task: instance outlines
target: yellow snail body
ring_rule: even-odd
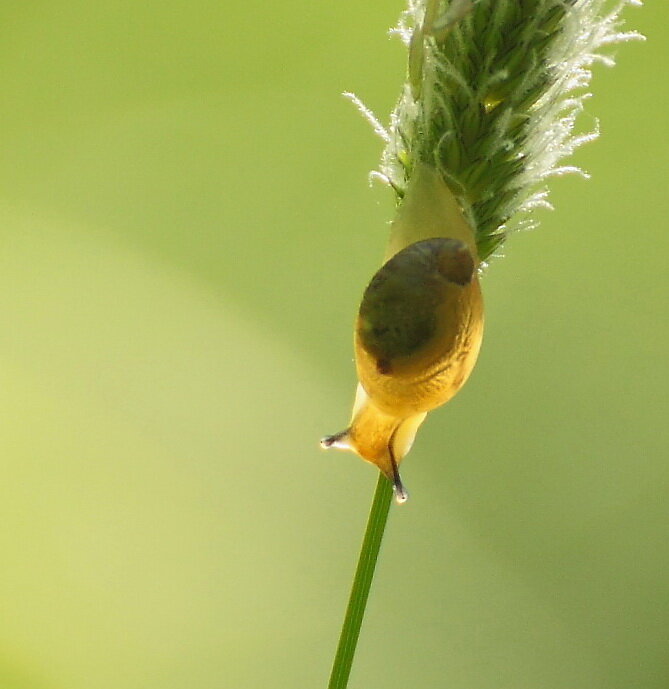
[[[415,174],[392,229],[387,261],[373,277],[364,293],[355,326],[354,343],[359,384],[350,425],[345,431],[322,439],[321,445],[351,450],[378,467],[393,483],[397,502],[404,502],[408,496],[399,477],[398,465],[411,447],[417,430],[428,412],[448,401],[462,386],[474,367],[481,344],[483,328],[483,304],[478,275],[478,261],[473,233],[464,219],[454,198],[435,170],[423,165]]]

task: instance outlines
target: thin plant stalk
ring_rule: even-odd
[[[329,682],[328,689],[346,689],[348,682],[371,586],[393,494],[392,485],[380,472],[374,495],[353,583]]]

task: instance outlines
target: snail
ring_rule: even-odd
[[[354,341],[356,368],[359,382],[349,428],[322,439],[321,446],[351,450],[378,467],[392,483],[396,502],[405,502],[408,496],[399,473],[399,464],[410,450],[418,428],[428,413],[453,397],[468,378],[475,364],[481,344],[483,328],[483,302],[478,276],[478,259],[474,234],[441,176],[434,168],[422,163],[415,171],[392,228],[386,262],[375,274],[364,292],[355,324]]]

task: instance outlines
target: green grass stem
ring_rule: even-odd
[[[348,682],[371,586],[393,494],[392,485],[380,472],[374,495],[353,583],[329,682],[328,689],[346,689]]]

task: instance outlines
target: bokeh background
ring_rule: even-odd
[[[404,70],[404,48],[385,34],[402,8],[402,2],[275,3],[195,0],[6,2],[0,5],[0,683],[1,689],[289,689],[325,687],[376,475],[373,469],[351,455],[319,451],[317,439],[346,425],[353,393],[351,324],[362,289],[380,261],[393,204],[389,191],[367,186],[366,173],[376,165],[381,144],[340,93],[352,89],[383,117],[394,103]],[[667,59],[669,55],[669,7],[660,0],[626,12],[628,24],[650,40],[617,48],[618,68],[597,68],[583,127],[600,118],[603,135],[575,157],[593,179],[563,178],[552,183],[555,213],[541,213],[541,229],[514,236],[486,274],[487,330],[481,360],[469,384],[453,402],[430,417],[402,471],[413,499],[393,509],[350,689],[423,687],[457,689],[660,689],[669,685],[669,510],[667,316]]]

